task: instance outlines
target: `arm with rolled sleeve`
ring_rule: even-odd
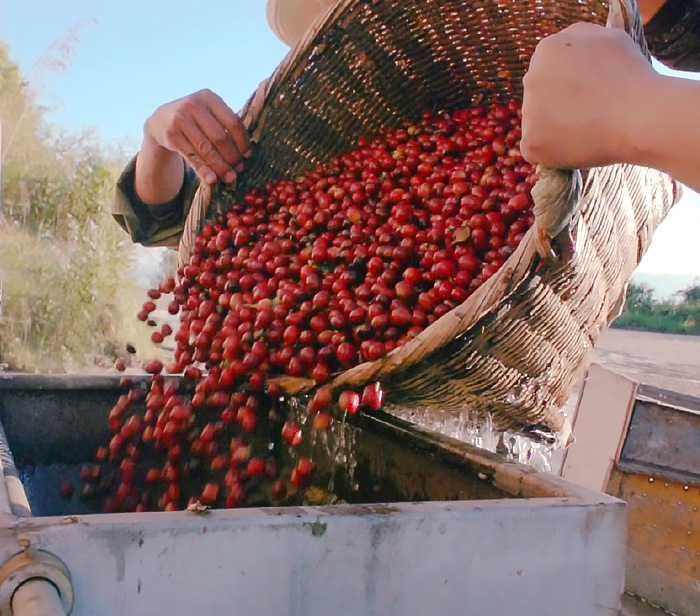
[[[177,248],[182,233],[185,220],[188,214],[195,194],[199,186],[199,179],[192,168],[185,165],[183,183],[179,193],[175,198],[166,203],[155,205],[146,204],[140,200],[134,187],[136,167],[136,157],[134,157],[125,168],[118,180],[112,213],[116,221],[130,236],[133,242],[152,247],[161,246]]]
[[[231,185],[244,167],[244,161],[251,156],[251,144],[242,121],[224,102],[219,96],[208,90],[201,91],[160,106],[144,124],[144,137],[140,152],[127,166],[118,180],[113,212],[116,221],[131,237],[132,241],[147,246],[178,246],[194,198],[201,181],[210,185],[218,180]]]

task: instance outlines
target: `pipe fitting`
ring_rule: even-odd
[[[67,616],[59,594],[55,586],[50,582],[44,579],[36,578],[29,580],[17,588],[12,598],[12,612],[13,616]]]
[[[63,562],[51,553],[41,550],[27,549],[13,556],[0,567],[0,616],[9,616],[13,614],[12,602],[18,589],[28,581],[44,581],[52,585],[56,590],[65,614],[69,615],[73,609],[74,595],[72,583],[69,571]],[[18,612],[17,616],[21,616]]]

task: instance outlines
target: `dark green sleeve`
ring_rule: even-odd
[[[665,65],[678,70],[693,71],[700,71],[700,0],[668,0],[665,4],[645,27],[645,33],[652,55]]]
[[[200,183],[193,170],[186,165],[183,186],[179,195],[170,202],[154,206],[145,204],[137,197],[134,187],[136,157],[134,157],[124,169],[117,182],[112,211],[115,220],[130,236],[133,242],[148,246],[158,246],[177,247],[184,227],[184,222],[189,211],[195,194]]]

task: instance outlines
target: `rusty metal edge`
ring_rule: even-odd
[[[669,408],[694,414],[700,414],[700,398],[643,384],[639,384],[637,390],[637,399],[656,403]]]
[[[638,462],[618,461],[616,466],[619,471],[624,473],[652,477],[656,479],[662,479],[696,487],[700,487],[700,474],[690,473],[667,468],[663,466]]]

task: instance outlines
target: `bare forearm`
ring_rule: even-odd
[[[169,202],[179,194],[183,184],[184,176],[184,162],[182,157],[179,153],[171,151],[158,145],[152,138],[146,135],[136,161],[134,188],[140,200],[148,205],[157,205]]]
[[[694,190],[700,190],[700,125],[697,121],[697,110],[700,106],[700,82],[658,75],[656,86],[645,101],[639,101],[640,112],[633,115],[636,119],[631,127],[633,150],[630,155],[630,162],[658,169],[668,173]]]
[[[609,29],[581,22],[541,41],[532,57],[530,67],[524,79],[524,88],[521,151],[530,162],[556,168],[586,168],[628,163],[658,169],[696,190],[700,189],[700,124],[696,119],[700,101],[700,82],[661,75],[654,70],[630,37],[621,30]]]

